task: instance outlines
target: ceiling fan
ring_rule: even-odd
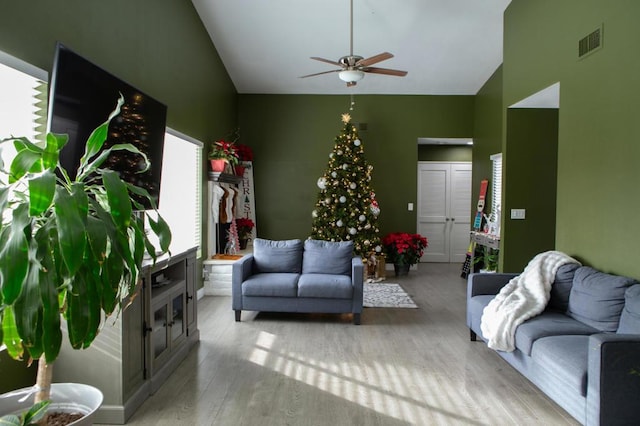
[[[374,67],[370,66],[393,57],[392,53],[384,52],[368,58],[364,58],[353,54],[353,0],[350,1],[350,54],[342,57],[337,61],[333,61],[328,59],[317,57],[311,57],[311,59],[331,64],[341,68],[302,76],[299,78],[304,78],[337,72],[340,79],[346,83],[347,87],[353,87],[364,77],[365,73],[380,74],[403,77],[407,75],[407,71],[396,70],[392,69]]]

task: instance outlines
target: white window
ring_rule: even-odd
[[[195,139],[168,128],[165,137],[162,171],[162,179],[159,203],[159,212],[169,225],[172,232],[172,238],[171,251],[175,253],[197,246],[199,247],[197,257],[201,257],[201,205],[202,181],[201,177],[203,144]]]
[[[500,153],[489,156],[492,161],[492,187],[491,208],[491,212],[497,215],[496,219],[500,224],[501,201],[502,189],[502,153]]]
[[[46,72],[7,54],[0,51],[0,140],[11,137],[26,137],[34,143],[44,137],[46,130],[47,104],[47,85],[48,76]],[[11,143],[4,143],[2,151],[2,159],[7,166],[15,155],[15,151]]]

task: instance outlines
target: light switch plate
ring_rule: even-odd
[[[526,210],[524,209],[511,209],[511,216],[510,214],[511,219],[520,220],[524,220],[526,216]]]
[[[414,204],[412,203],[408,203],[408,211],[413,211],[414,209]]]

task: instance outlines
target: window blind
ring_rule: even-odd
[[[492,181],[491,212],[497,214],[501,211],[502,180],[502,153],[500,153],[489,156],[492,161]],[[497,217],[499,223],[501,217]]]

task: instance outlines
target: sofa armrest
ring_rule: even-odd
[[[362,258],[358,256],[352,258],[352,273],[351,273],[353,289],[354,293],[353,298],[353,313],[361,313],[363,308],[363,294],[364,272],[364,266]]]
[[[640,335],[626,334],[600,333],[589,337],[587,406],[586,425],[599,425],[636,424],[640,418],[640,404],[638,404],[638,395],[640,395]]]
[[[474,296],[481,295],[497,295],[502,287],[504,287],[510,280],[518,275],[514,273],[474,273],[469,275],[467,286],[467,300]]]
[[[242,310],[242,283],[252,275],[254,255],[252,254],[248,254],[232,264],[232,309],[237,310]]]

